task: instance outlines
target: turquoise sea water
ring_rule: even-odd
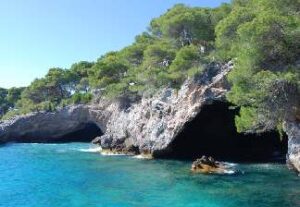
[[[253,207],[265,206],[279,207],[300,206],[300,178],[293,172],[286,169],[285,165],[279,164],[237,164],[235,167],[243,172],[236,175],[206,175],[192,174],[189,170],[191,163],[182,161],[160,160],[144,160],[123,156],[105,156],[85,151],[91,146],[88,144],[73,143],[69,144],[11,144],[0,147],[0,206],[7,207],[80,207],[127,207],[131,206],[152,207],[169,206],[202,207]]]

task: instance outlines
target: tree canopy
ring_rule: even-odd
[[[246,1],[234,1],[232,12],[225,18],[219,22],[216,28],[216,32],[217,36],[216,40],[217,52],[223,60],[235,59],[235,69],[229,74],[229,79],[232,84],[232,88],[228,96],[228,100],[237,105],[242,107],[240,116],[236,118],[238,131],[259,130],[266,130],[275,127],[284,120],[293,118],[298,113],[299,107],[299,83],[300,35],[299,1],[295,0],[290,0],[286,1],[282,0],[275,1],[265,0],[250,0]]]
[[[189,7],[182,4],[177,4],[159,17],[152,20],[148,30],[137,36],[132,44],[118,51],[109,52],[103,55],[95,62],[82,61],[74,64],[68,69],[50,68],[45,77],[34,80],[27,88],[0,89],[0,116],[6,114],[4,118],[17,114],[27,113],[31,111],[50,110],[70,104],[86,103],[92,100],[93,96],[102,97],[111,99],[123,97],[135,99],[144,95],[152,93],[163,87],[179,87],[185,79],[200,75],[207,64],[214,61],[224,63],[230,60],[234,60],[234,68],[228,78],[231,85],[231,89],[227,96],[228,101],[240,108],[240,112],[236,119],[236,124],[238,131],[262,131],[278,127],[284,120],[300,118],[300,70],[299,66],[300,56],[300,0],[234,0],[229,4],[223,4],[216,8]]]

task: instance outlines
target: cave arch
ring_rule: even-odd
[[[183,129],[173,140],[166,151],[157,156],[164,158],[187,159],[193,159],[201,157],[203,155],[209,155],[224,161],[249,161],[254,162],[277,161],[284,161],[287,150],[287,138],[285,135],[282,140],[281,140],[278,132],[274,131],[264,133],[259,135],[257,134],[245,134],[237,133],[234,122],[234,118],[238,111],[239,110],[229,110],[230,104],[218,101],[209,105],[205,105],[196,117],[191,121],[185,124]]]
[[[56,139],[56,142],[90,142],[95,138],[98,136],[102,136],[103,134],[102,130],[98,127],[98,125],[92,122],[82,123],[81,125],[78,129],[72,132],[66,134]]]
[[[58,143],[79,142],[91,142],[95,137],[103,135],[103,132],[97,124],[93,122],[85,122],[75,126],[73,131],[69,129],[67,133],[63,134],[51,134],[51,131],[47,130],[46,131],[42,129],[40,130],[35,129],[20,136],[14,136],[16,142],[23,143]]]

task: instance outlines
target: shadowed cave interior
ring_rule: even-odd
[[[234,122],[234,118],[238,111],[229,109],[230,105],[228,103],[220,102],[214,102],[213,104],[204,106],[201,112],[191,122],[187,123],[182,131],[174,140],[170,145],[169,149],[156,155],[156,157],[164,158],[187,159],[195,159],[200,157],[203,155],[212,156],[216,159],[225,161],[256,162],[268,162],[277,161],[284,162],[287,151],[287,138],[286,134],[281,140],[278,132],[274,131],[265,133],[259,135],[255,134],[243,134],[237,133]]]
[[[90,122],[82,124],[82,125],[79,130],[72,132],[61,137],[56,141],[58,142],[91,142],[95,137],[103,135],[103,133],[99,127],[94,123]]]
[[[29,133],[21,137],[20,137],[15,141],[23,143],[29,142],[28,143],[34,142],[43,143],[58,143],[79,142],[91,142],[95,137],[103,135],[103,133],[99,127],[94,123],[90,122],[86,123],[82,123],[78,128],[79,129],[72,132],[59,137],[51,138],[51,139],[48,137],[44,135],[48,133],[42,132],[35,132],[31,134]]]

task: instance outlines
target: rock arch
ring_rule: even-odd
[[[72,106],[66,107],[54,112],[44,112],[34,113],[23,116],[16,117],[15,119],[5,121],[1,123],[0,134],[0,140],[3,142],[38,142],[42,143],[61,142],[72,142],[74,141],[89,142],[96,137],[104,134],[106,129],[106,117],[102,113],[100,109],[95,114],[95,110],[89,106],[78,105],[76,106]]]

